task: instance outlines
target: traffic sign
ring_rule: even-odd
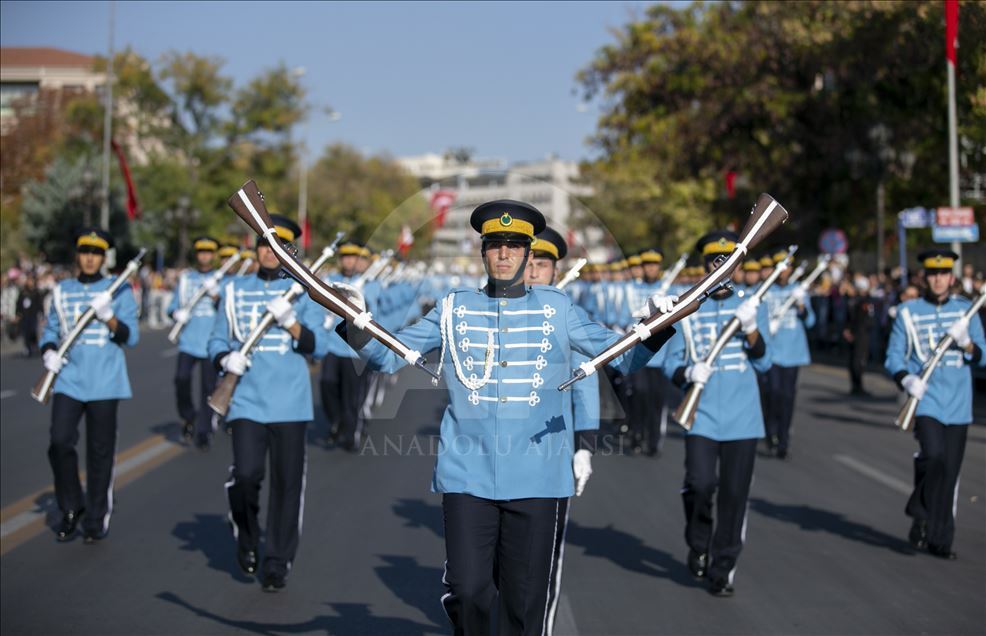
[[[972,225],[956,226],[949,226],[935,225],[932,229],[932,237],[935,242],[942,243],[958,242],[969,243],[979,241],[979,227],[977,223]]]
[[[902,210],[898,215],[899,222],[902,227],[910,229],[924,228],[928,226],[931,222],[929,211],[923,207],[915,207]]]
[[[833,228],[823,231],[819,238],[819,248],[822,253],[829,254],[843,254],[847,252],[848,246],[848,241],[844,232],[841,229]]]
[[[939,226],[971,226],[975,224],[973,209],[972,207],[941,207],[936,209],[936,224]]]

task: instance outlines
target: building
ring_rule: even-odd
[[[499,199],[513,199],[531,203],[544,213],[550,225],[566,236],[573,211],[581,205],[577,199],[591,195],[591,189],[579,182],[579,168],[577,162],[565,161],[550,155],[541,161],[509,164],[505,161],[493,159],[481,160],[457,158],[447,153],[443,156],[435,154],[398,158],[398,162],[421,182],[422,187],[432,191],[443,190],[454,194],[454,201],[448,210],[443,226],[434,231],[432,242],[432,256],[445,258],[478,253],[478,237],[469,224],[469,216],[476,206],[487,201]],[[576,244],[583,244],[581,232],[573,232]]]
[[[94,72],[95,57],[54,48],[14,47],[0,47],[0,134],[15,123],[13,105],[15,101],[36,96],[42,89],[63,92],[94,92],[106,83],[106,73]]]

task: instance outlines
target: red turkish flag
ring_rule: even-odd
[[[141,213],[134,184],[131,175],[125,156],[122,149],[116,141],[112,139],[111,144],[112,150],[117,156],[121,172],[124,178],[127,189],[127,207],[128,219],[132,221],[140,217]]]
[[[731,199],[735,197],[736,184],[737,172],[732,170],[728,170],[725,174],[725,184],[727,192],[727,197]]]
[[[435,226],[440,228],[444,225],[445,219],[448,211],[456,199],[456,192],[447,190],[436,190],[431,195],[429,204],[436,215],[434,220]]]
[[[409,226],[404,225],[399,236],[397,247],[402,256],[406,257],[414,242],[413,234]]]
[[[957,57],[956,50],[958,46],[958,17],[959,9],[958,0],[945,0],[946,34],[946,57],[954,66],[957,62]]]

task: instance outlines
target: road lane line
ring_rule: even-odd
[[[0,392],[0,400],[6,399],[15,396],[18,392],[15,390],[4,390]]]
[[[39,505],[37,501],[54,495],[49,487],[24,498],[4,508],[0,513],[0,556],[5,554],[44,530],[46,517],[48,510]],[[115,461],[114,476],[114,489],[118,490],[136,479],[183,452],[186,448],[168,440],[160,435],[156,435],[118,454]],[[85,476],[83,472],[81,479],[85,484]]]
[[[838,454],[833,456],[834,460],[847,467],[884,485],[899,493],[906,495],[910,495],[913,489],[912,485],[884,472],[877,469],[850,456]]]

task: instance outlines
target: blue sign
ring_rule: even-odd
[[[901,211],[898,215],[899,222],[902,227],[910,229],[924,228],[929,226],[932,220],[933,212],[921,207],[913,207]]]
[[[847,252],[848,246],[848,241],[844,232],[839,229],[829,229],[822,232],[819,238],[819,248],[822,253],[829,254],[843,254]]]
[[[961,242],[967,243],[979,241],[979,228],[978,224],[961,226],[942,226],[934,225],[932,228],[932,235],[933,241],[940,243]]]

